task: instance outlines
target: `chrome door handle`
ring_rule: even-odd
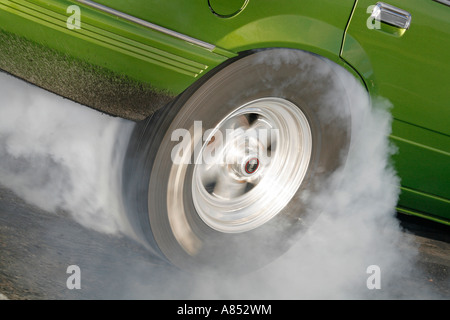
[[[405,29],[409,29],[411,22],[411,14],[404,10],[388,4],[383,2],[378,2],[375,6],[372,12],[371,18],[378,21],[400,28]]]
[[[450,0],[433,0],[435,1],[445,5],[450,6]]]

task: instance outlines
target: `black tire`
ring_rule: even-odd
[[[137,230],[156,253],[180,268],[195,270],[201,268],[221,269],[243,272],[263,266],[285,252],[293,241],[318,214],[310,211],[308,194],[313,194],[323,187],[327,177],[341,165],[347,153],[350,140],[350,105],[344,88],[331,62],[318,56],[301,51],[286,49],[272,49],[260,51],[247,55],[212,72],[182,94],[170,105],[160,110],[150,118],[137,124],[131,139],[124,169],[124,191],[127,210]],[[168,190],[169,178],[172,167],[171,152],[178,142],[171,140],[171,132],[180,128],[190,129],[195,121],[203,121],[203,128],[212,128],[237,107],[264,97],[278,97],[294,103],[305,115],[311,128],[312,142],[311,160],[300,186],[294,196],[278,214],[260,227],[245,232],[235,233],[220,232],[207,225],[198,215],[192,200],[192,179],[194,164],[186,165],[182,179],[182,211],[175,213],[187,228],[184,241],[199,240],[201,245],[194,250],[186,249],[186,244],[181,244],[169,221],[167,199],[171,197]]]

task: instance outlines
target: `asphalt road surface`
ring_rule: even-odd
[[[127,239],[114,236],[107,236],[84,228],[63,213],[54,214],[45,212],[27,204],[8,190],[0,189],[0,294],[9,299],[118,299],[125,280],[123,276],[124,272],[139,264],[143,264],[159,276],[159,280],[164,281],[164,275],[175,271],[155,257],[149,256],[148,252],[137,244]],[[75,264],[82,267],[82,290],[68,290],[66,283],[68,278],[67,267]]]
[[[63,213],[55,214],[45,212],[24,202],[9,190],[0,187],[0,299],[182,299],[189,298],[190,290],[196,280],[189,281],[187,276],[177,290],[169,290],[165,284],[171,282],[182,273],[159,259],[150,255],[143,247],[123,237],[109,236],[85,229]],[[450,298],[450,233],[448,227],[439,225],[410,217],[400,216],[403,232],[414,239],[419,246],[419,256],[413,267],[415,271],[406,279],[414,291],[425,287],[444,299]],[[68,290],[67,279],[71,274],[67,274],[67,267],[73,264],[79,265],[82,271],[82,290]],[[133,293],[130,288],[136,288],[141,280],[147,283],[145,296],[138,292]],[[396,297],[400,299],[409,299],[408,292],[403,292]],[[139,276],[133,277],[138,272]]]

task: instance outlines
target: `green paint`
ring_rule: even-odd
[[[0,29],[31,41],[37,45],[100,70],[104,70],[150,87],[153,92],[162,92],[169,98],[180,93],[213,68],[244,51],[262,48],[284,47],[309,51],[325,57],[341,65],[361,79],[374,98],[380,96],[390,100],[394,106],[392,112],[395,119],[393,123],[392,141],[399,149],[393,160],[401,178],[403,187],[399,205],[401,210],[429,216],[443,221],[449,219],[450,177],[449,155],[450,151],[450,110],[448,106],[450,95],[448,88],[450,69],[450,8],[434,1],[412,0],[407,1],[393,0],[388,3],[410,12],[412,16],[411,29],[405,30],[382,24],[379,29],[368,28],[368,7],[376,3],[368,0],[286,0],[275,5],[273,0],[248,0],[244,10],[230,18],[222,18],[212,13],[206,0],[127,0],[98,0],[99,3],[144,20],[217,46],[212,51],[83,5],[74,0],[0,0]],[[66,10],[69,5],[78,5],[81,9],[81,29],[69,30],[66,25],[69,15]],[[227,1],[215,0],[211,3],[222,13],[231,14],[246,1]],[[0,49],[6,53],[5,43],[0,43]],[[21,66],[26,72],[27,66]]]

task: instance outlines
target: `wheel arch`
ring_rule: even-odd
[[[342,48],[347,38],[345,26],[338,26],[332,22],[298,14],[283,15],[269,16],[256,20],[254,20],[238,28],[234,29],[215,42],[217,48],[226,48],[226,50],[236,53],[238,56],[229,59],[222,63],[226,65],[242,57],[261,50],[268,50],[278,48],[282,48],[305,51],[333,61],[348,71],[365,87],[368,93],[373,85],[369,86],[363,74],[369,72],[370,64],[362,71],[358,70],[341,57]],[[368,61],[367,55],[360,58]],[[298,30],[298,33],[292,32],[292,28]],[[207,72],[211,72],[214,68]]]
[[[342,29],[329,23],[309,17],[292,14],[288,15],[283,15],[271,16],[252,21],[235,29],[228,33],[216,42],[217,46],[237,53],[252,50],[274,47],[283,47],[287,48],[298,49],[315,53],[335,61],[339,60],[339,55],[343,33]],[[293,29],[298,31],[298,33],[292,32]]]

